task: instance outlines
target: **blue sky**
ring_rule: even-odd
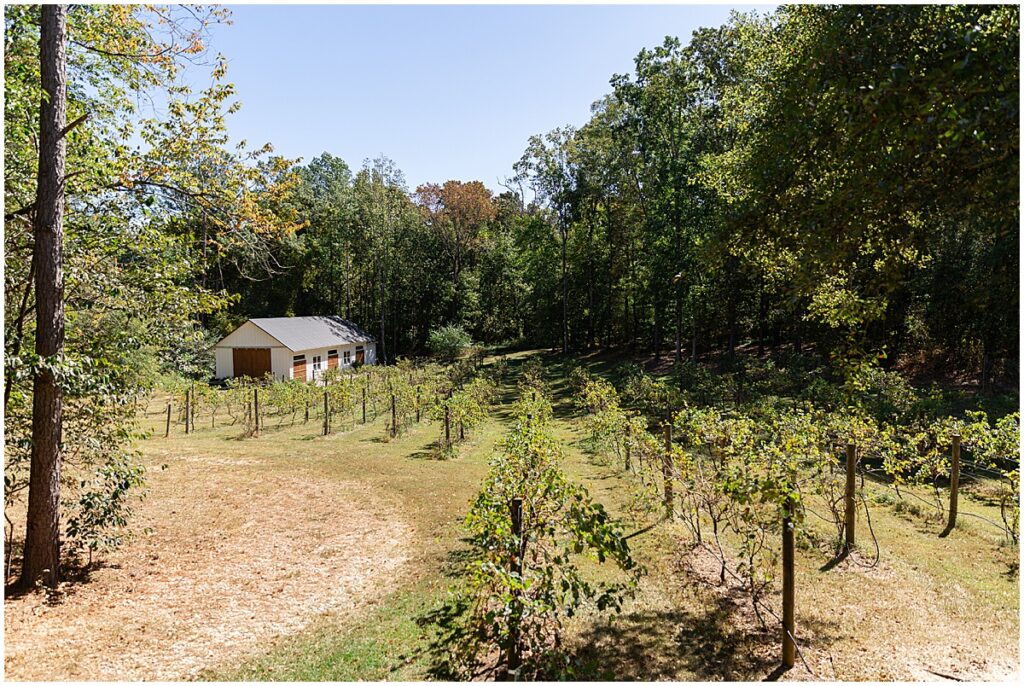
[[[685,44],[694,28],[724,24],[731,9],[754,9],[744,5],[568,6],[302,6],[232,5],[233,25],[215,28],[212,49],[229,57],[228,79],[236,84],[243,108],[228,120],[232,139],[247,139],[251,146],[271,142],[278,154],[309,160],[325,150],[344,159],[355,169],[367,158],[387,154],[404,172],[410,189],[425,181],[480,180],[496,192],[499,179],[511,175],[511,165],[520,157],[529,136],[566,124],[580,125],[587,120],[591,103],[608,92],[611,75],[631,71],[633,58],[642,47],[659,44],[667,34],[679,36]]]

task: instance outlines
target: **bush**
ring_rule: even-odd
[[[456,325],[447,325],[431,331],[428,338],[427,345],[433,355],[444,360],[450,361],[459,357],[463,350],[472,344],[472,340],[469,334],[462,328]]]

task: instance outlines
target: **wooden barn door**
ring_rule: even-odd
[[[356,351],[356,363],[361,364],[365,364],[365,352],[363,346],[357,346]]]
[[[328,353],[327,365],[328,369],[332,369],[337,368],[339,363],[338,352],[337,350],[329,350]]]
[[[246,376],[254,378],[261,378],[271,371],[271,352],[269,348],[233,348],[233,357],[234,377]]]

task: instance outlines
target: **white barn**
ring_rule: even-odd
[[[251,318],[215,345],[216,379],[246,376],[258,378],[271,372],[276,380],[298,378],[308,381],[317,379],[327,369],[350,366],[356,363],[376,364],[376,348],[375,339],[358,326],[337,316]]]

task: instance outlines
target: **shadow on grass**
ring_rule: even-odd
[[[710,599],[704,611],[692,612],[684,609],[652,610],[631,613],[596,625],[580,637],[581,648],[574,656],[579,671],[577,678],[584,680],[738,680],[748,680],[764,673],[774,662],[757,649],[773,639],[769,632],[759,629],[745,629],[734,617],[741,607],[728,596]]]
[[[53,606],[62,604],[65,600],[74,595],[77,590],[90,582],[94,572],[104,569],[122,569],[121,565],[100,559],[94,559],[90,562],[86,559],[76,556],[68,556],[63,558],[60,568],[61,572],[58,589],[49,589],[43,586],[35,587],[22,587],[15,582],[5,585],[4,592],[6,599],[12,599],[38,592],[45,594],[44,605]],[[21,541],[16,541],[17,546],[13,549],[18,551],[18,555],[12,560],[12,573],[9,578],[16,579],[20,571],[20,561]]]

